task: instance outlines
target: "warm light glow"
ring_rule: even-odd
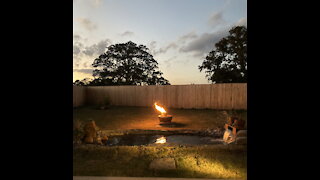
[[[163,114],[164,113],[166,113],[165,109],[163,107],[159,106],[155,103],[154,106],[155,104],[155,108]]]
[[[166,138],[165,137],[161,137],[157,139],[155,143],[157,144],[161,144],[166,143]]]

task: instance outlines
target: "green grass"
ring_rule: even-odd
[[[173,115],[173,122],[178,123],[182,126],[173,128],[158,127],[159,120],[157,118],[158,113],[154,108],[150,107],[112,107],[106,110],[99,110],[92,106],[87,106],[74,109],[74,120],[82,121],[93,120],[96,122],[97,126],[103,129],[115,130],[116,129],[145,129],[160,130],[167,129],[165,130],[184,129],[193,129],[198,130],[210,128],[215,128],[219,127],[222,128],[225,122],[227,117],[225,112],[221,110],[213,110],[203,109],[199,110],[193,109],[169,109],[167,110],[169,114]],[[246,120],[247,112],[245,111],[238,111],[237,114]],[[228,111],[229,114],[236,111]]]
[[[127,146],[111,147],[91,145],[81,145],[74,148],[73,165],[74,163],[73,174],[75,176],[116,176],[139,177],[174,177],[197,178],[246,178],[247,174],[246,171],[247,163],[246,159],[247,155],[245,146],[225,145],[182,147],[134,146]],[[150,162],[155,159],[169,157],[175,158],[177,169],[164,171],[158,170],[152,170],[148,169]]]

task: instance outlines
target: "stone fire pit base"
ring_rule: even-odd
[[[159,121],[160,121],[160,125],[167,124],[171,124],[172,119],[172,115],[158,115]]]

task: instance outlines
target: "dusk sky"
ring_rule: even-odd
[[[167,79],[172,85],[183,84],[208,84],[205,73],[199,71],[198,67],[203,61],[206,55],[214,48],[214,44],[227,34],[231,27],[238,25],[247,25],[247,0],[73,0],[73,80],[87,78],[92,78],[92,61],[105,51],[107,46],[118,43],[124,43],[131,41],[139,45],[142,44],[147,46],[154,58],[159,64],[159,68],[163,73],[163,77]]]

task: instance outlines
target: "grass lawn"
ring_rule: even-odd
[[[246,146],[227,145],[203,146],[183,147],[179,146],[175,147],[125,146],[112,147],[91,145],[81,145],[74,148],[73,165],[73,176],[116,176],[139,177],[174,177],[197,178],[241,178],[246,179],[247,161],[246,162],[247,155]],[[151,161],[158,158],[164,158],[169,157],[175,158],[177,169],[175,170],[151,170],[148,168]]]
[[[75,120],[81,121],[94,120],[99,128],[107,130],[126,129],[138,129],[161,130],[190,129],[199,130],[210,128],[222,128],[227,119],[226,112],[230,113],[231,111],[195,109],[169,109],[167,110],[169,114],[173,115],[172,121],[180,125],[174,128],[170,127],[159,127],[158,125],[159,121],[157,117],[159,113],[155,109],[151,107],[112,107],[106,110],[99,110],[92,106],[87,106],[74,109],[73,118]],[[237,111],[237,114],[245,120],[246,120],[247,112],[245,111]]]
[[[246,162],[247,154],[246,146],[236,145],[218,145],[196,146],[119,146],[75,145],[73,151],[73,176],[117,176],[140,177],[174,177],[197,178],[241,178],[246,179],[247,161]],[[99,110],[93,106],[84,106],[86,107],[75,108],[74,113],[73,120],[83,122],[90,120],[94,120],[99,128],[106,131],[135,129],[152,130],[179,130],[183,129],[198,130],[202,130],[218,128],[222,128],[230,111],[214,110],[176,109],[167,109],[168,113],[173,115],[173,121],[181,126],[173,128],[158,126],[159,121],[157,117],[158,113],[151,107],[112,107],[106,110]],[[166,157],[174,158],[177,166],[176,170],[157,171],[149,169],[149,165],[152,160]],[[236,113],[246,121],[246,111],[239,111]]]

